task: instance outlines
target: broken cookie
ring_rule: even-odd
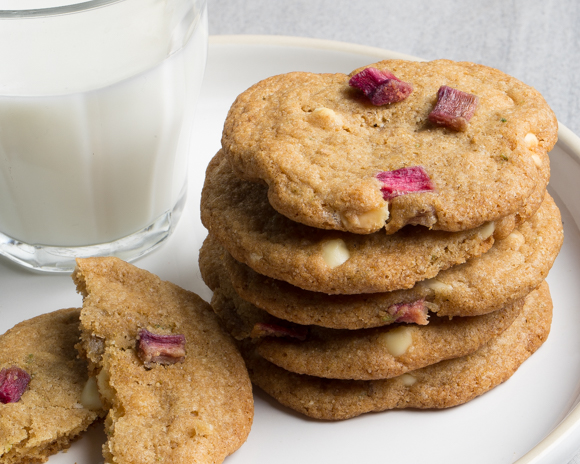
[[[45,462],[50,455],[69,448],[71,443],[95,421],[105,414],[99,401],[88,403],[86,394],[88,378],[86,362],[78,358],[75,346],[79,336],[79,309],[64,309],[42,315],[20,323],[0,337],[0,407],[0,463],[9,464]]]
[[[78,259],[73,278],[84,298],[81,316],[81,342],[78,350],[89,360],[89,371],[96,379],[101,397],[109,410],[105,423],[108,439],[102,450],[106,463],[129,464],[151,462],[192,463],[218,463],[242,445],[249,433],[253,417],[253,400],[251,386],[246,369],[232,338],[224,332],[210,306],[196,295],[116,258]]]

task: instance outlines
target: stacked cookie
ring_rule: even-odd
[[[445,60],[424,63],[390,60],[347,74],[292,73],[263,80],[239,96],[227,115],[221,149],[208,166],[201,204],[202,220],[210,232],[200,252],[200,266],[205,283],[214,291],[212,306],[230,332],[241,342],[253,382],[287,406],[315,418],[344,419],[366,412],[408,407],[447,407],[465,402],[506,380],[547,337],[551,319],[551,300],[544,280],[562,244],[562,226],[558,209],[546,191],[549,175],[549,151],[557,140],[557,122],[552,112],[537,91],[497,70],[470,63],[457,63]]]

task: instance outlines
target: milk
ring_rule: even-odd
[[[155,57],[137,61],[132,70],[143,68],[143,63],[154,65],[131,76],[103,87],[98,85],[111,77],[112,72],[87,72],[87,78],[67,87],[78,91],[63,94],[58,88],[68,74],[49,76],[52,70],[47,66],[46,77],[27,89],[11,89],[0,96],[0,233],[29,244],[63,247],[83,246],[110,242],[134,233],[172,211],[186,193],[186,169],[194,105],[201,83],[207,48],[206,18],[202,16],[194,30],[186,30],[181,33],[190,35],[186,45],[159,62]],[[103,60],[103,68],[107,67],[107,60]]]

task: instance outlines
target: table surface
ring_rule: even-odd
[[[389,0],[368,0],[356,2],[343,0],[286,0],[282,2],[267,0],[209,0],[209,32],[213,35],[248,34],[283,35],[333,40],[383,48],[431,60],[441,58],[470,61],[498,68],[532,86],[542,93],[560,121],[575,133],[580,135],[580,85],[575,84],[580,72],[580,32],[576,27],[580,22],[580,3],[575,0],[489,0],[485,1],[465,0],[408,0],[404,2]],[[569,463],[580,464],[580,451]]]

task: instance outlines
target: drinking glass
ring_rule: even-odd
[[[206,60],[208,35],[206,0],[3,0],[0,12],[0,185],[0,254],[24,266],[44,271],[72,272],[75,257],[114,255],[126,260],[132,260],[152,250],[168,237],[177,223],[185,202],[187,183],[187,164],[195,104],[200,90]]]

